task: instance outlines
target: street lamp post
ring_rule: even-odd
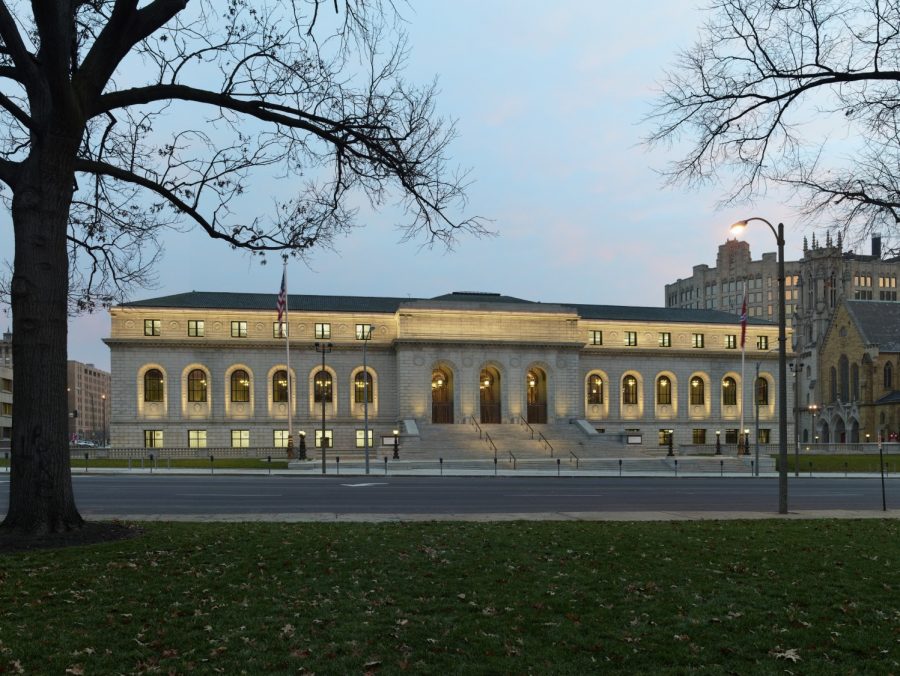
[[[759,476],[759,418],[760,396],[760,378],[759,373],[760,363],[756,362],[756,376],[753,389],[755,404],[755,461],[754,472],[755,476]]]
[[[747,219],[739,221],[732,226],[732,232],[743,230],[751,221],[759,221],[764,223],[769,227],[776,239],[778,250],[779,311],[778,316],[779,344],[779,382],[778,386],[779,396],[779,502],[778,509],[780,514],[788,513],[787,460],[787,412],[786,353],[786,303],[785,296],[784,227],[783,223],[778,223],[777,228],[764,218],[752,217]]]
[[[319,390],[320,392],[322,416],[320,447],[321,445],[322,475],[326,474],[326,449],[328,446],[328,440],[326,436],[326,392],[324,374],[325,376],[325,355],[331,352],[333,347],[332,343],[316,342],[315,347],[316,351],[322,353],[322,358],[321,381]]]
[[[106,447],[107,434],[106,425],[106,393],[101,394],[101,446]]]
[[[816,417],[818,409],[818,404],[812,404],[807,408],[811,414],[812,418],[812,427],[811,434],[813,442],[817,444],[818,440],[816,422]]]

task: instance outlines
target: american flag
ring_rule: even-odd
[[[740,345],[742,350],[744,349],[745,345],[747,322],[747,292],[745,287],[745,289],[740,317],[741,333],[741,338]]]
[[[280,323],[286,310],[287,304],[286,269],[283,273],[280,290],[278,296],[276,306],[278,314],[277,321]]]

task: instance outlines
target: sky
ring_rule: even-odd
[[[535,301],[652,306],[664,306],[664,284],[690,276],[695,264],[715,265],[718,246],[728,238],[729,224],[752,215],[786,223],[786,259],[800,258],[804,231],[792,225],[796,215],[775,197],[738,207],[717,208],[726,188],[714,185],[701,190],[667,187],[658,172],[677,156],[662,149],[650,150],[641,143],[651,127],[643,123],[665,69],[674,63],[678,51],[693,44],[704,16],[696,1],[631,0],[625,3],[608,0],[456,0],[452,2],[411,2],[403,11],[411,44],[406,79],[421,83],[438,80],[438,113],[457,120],[458,137],[449,150],[456,163],[471,170],[468,212],[490,219],[494,238],[461,237],[452,249],[423,247],[422,239],[401,243],[394,212],[361,210],[358,221],[366,226],[335,242],[335,250],[312,250],[308,263],[292,262],[289,267],[290,293],[304,294],[432,297],[453,291],[495,292]],[[166,239],[156,288],[133,292],[133,301],[189,291],[278,292],[281,274],[280,259],[271,256],[267,266],[198,232],[173,234]],[[69,321],[69,358],[109,369],[109,350],[101,340],[109,335],[109,315],[103,311]],[[755,222],[745,233],[754,259],[776,249],[774,236],[765,226]],[[0,257],[12,258],[12,236],[8,213],[0,227]],[[0,330],[12,325],[8,313],[0,313]],[[261,200],[266,198],[267,185],[257,185]]]

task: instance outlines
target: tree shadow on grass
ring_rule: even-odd
[[[112,542],[138,537],[144,532],[141,528],[114,521],[97,521],[95,522],[85,522],[81,528],[60,532],[37,535],[28,535],[0,529],[0,555],[44,549],[56,549]]]

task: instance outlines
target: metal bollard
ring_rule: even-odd
[[[336,475],[339,476],[340,474],[340,457],[336,455]]]
[[[558,458],[556,459],[558,478],[560,475],[560,458]]]
[[[150,472],[152,475],[153,471],[153,463],[154,457],[152,453],[149,454],[150,466]],[[143,467],[143,457],[142,459],[142,469]]]
[[[444,475],[443,474],[443,457],[439,458],[440,468],[440,476]]]
[[[88,467],[89,453],[86,452],[84,455],[85,461],[85,473],[88,473],[89,470]]]
[[[267,455],[268,469],[268,474],[271,475],[271,455],[269,455],[268,457]]]
[[[494,457],[494,470],[495,478],[497,475],[497,462],[498,462],[496,457]]]
[[[212,455],[209,456],[210,464],[211,474],[214,474],[214,464],[213,466],[214,460],[214,456]]]
[[[720,460],[720,478],[724,476],[724,461],[722,460]]]
[[[619,472],[619,477],[623,476],[622,475],[622,471],[623,463],[622,459],[620,459],[618,460]]]
[[[755,476],[754,469],[754,460],[752,459],[750,460],[751,470],[751,475],[754,476]]]
[[[384,456],[384,472],[385,476],[387,476],[388,468],[388,457],[386,456]]]
[[[676,478],[678,474],[678,461],[676,458],[674,461],[674,471]]]

